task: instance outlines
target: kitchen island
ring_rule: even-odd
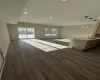
[[[81,50],[85,50],[98,46],[100,43],[100,38],[90,37],[77,37],[79,38],[75,38],[73,39],[71,44],[72,48],[73,48]]]

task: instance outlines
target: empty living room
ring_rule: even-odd
[[[100,0],[0,0],[0,80],[100,80],[100,10],[99,12],[100,4]]]

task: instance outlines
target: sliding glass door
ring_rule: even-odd
[[[20,27],[18,27],[19,39],[23,39],[27,38],[27,35],[26,28]]]
[[[18,27],[19,39],[26,39],[35,38],[34,29],[35,28],[30,28]]]
[[[35,38],[34,33],[34,28],[27,28],[27,37],[30,38]]]

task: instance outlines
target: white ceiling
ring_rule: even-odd
[[[67,0],[66,2],[62,2],[62,0],[28,0],[28,1],[21,16],[20,21],[28,22],[37,23],[47,24],[58,25],[66,26],[69,25],[76,25],[91,24],[96,23],[93,20],[85,19],[84,16],[89,16],[95,19],[96,18],[100,17],[100,0]],[[28,12],[27,16],[26,14],[25,16],[24,12]],[[49,19],[49,17],[52,17],[52,19]]]
[[[0,19],[6,21],[7,23],[11,23],[15,24],[16,23],[20,20],[20,16],[24,8],[27,1],[28,0],[0,0]]]
[[[11,23],[17,23],[18,21],[34,23],[44,24],[57,25],[61,26],[76,25],[90,24],[97,23],[92,20],[86,19],[85,20],[84,16],[88,16],[93,18],[95,19],[99,17],[100,17],[100,0],[68,0],[64,2],[61,1],[63,0],[28,0],[28,3],[27,0],[0,0],[0,18],[5,20],[6,22]],[[27,16],[26,14],[25,16],[24,12],[28,12]],[[52,19],[49,18],[52,17]],[[13,15],[14,14],[16,15]]]

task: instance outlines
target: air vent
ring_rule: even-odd
[[[93,18],[88,18],[91,19]]]
[[[88,16],[85,16],[85,18],[88,18]]]

